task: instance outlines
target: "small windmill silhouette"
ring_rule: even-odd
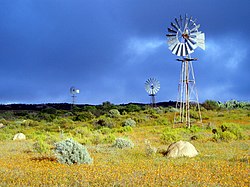
[[[160,83],[157,79],[153,78],[149,78],[146,82],[145,85],[145,89],[146,91],[149,95],[151,99],[151,106],[154,107],[156,106],[155,97],[156,93],[159,91],[160,87]]]

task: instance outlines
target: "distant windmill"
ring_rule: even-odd
[[[186,122],[187,127],[190,128],[190,105],[195,103],[198,107],[198,110],[200,121],[202,121],[199,103],[198,98],[198,94],[195,85],[195,79],[193,67],[192,62],[198,60],[195,58],[191,58],[190,54],[193,53],[195,48],[199,47],[205,50],[205,34],[198,30],[200,28],[200,24],[196,24],[192,17],[188,17],[185,14],[185,17],[180,16],[179,19],[175,17],[175,22],[171,22],[171,26],[168,30],[168,34],[166,35],[168,39],[168,45],[173,54],[182,57],[182,58],[176,60],[181,62],[181,67],[180,80],[178,88],[178,96],[176,106],[178,108],[179,114],[178,119],[175,115],[175,122]]]
[[[70,89],[70,93],[72,94],[72,105],[76,104],[75,103],[76,98],[76,94],[79,94],[80,92],[80,90],[75,88],[75,87],[72,86]]]
[[[156,93],[159,91],[160,87],[160,82],[156,79],[154,78],[150,78],[146,81],[145,85],[145,89],[147,93],[148,93],[151,98],[151,106],[154,107],[156,106],[155,97]]]

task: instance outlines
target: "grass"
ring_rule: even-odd
[[[94,161],[93,164],[67,165],[58,163],[53,154],[39,154],[33,150],[34,139],[29,139],[24,141],[0,140],[0,186],[196,186],[249,186],[249,152],[250,148],[249,135],[249,116],[237,111],[227,112],[220,112],[219,118],[217,112],[210,112],[206,115],[210,118],[202,125],[198,125],[191,131],[180,128],[180,132],[176,126],[175,131],[181,133],[181,137],[191,142],[197,148],[199,155],[193,158],[186,158],[168,159],[158,152],[155,155],[147,156],[145,148],[145,139],[149,140],[152,146],[161,149],[166,149],[171,142],[166,142],[161,139],[163,132],[172,128],[171,124],[168,126],[154,122],[165,117],[171,121],[171,117],[169,113],[159,115],[158,119],[148,119],[147,121],[140,123],[130,131],[121,131],[114,129],[110,133],[116,137],[127,137],[135,143],[135,148],[119,149],[114,148],[111,143],[88,144],[87,147],[90,154]],[[233,140],[228,142],[220,141],[212,141],[213,133],[205,127],[208,122],[214,123],[217,128],[224,123],[236,123],[240,125],[248,138],[241,140]],[[86,127],[80,129],[78,125],[71,131],[82,131],[91,137],[95,131],[89,132]],[[194,141],[190,141],[190,137],[194,135],[198,135],[202,137]],[[33,132],[32,127],[22,128],[28,132]],[[232,115],[233,113],[235,117],[228,117]]]

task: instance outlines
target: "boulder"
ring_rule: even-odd
[[[167,150],[166,155],[169,158],[173,158],[186,156],[187,157],[194,157],[198,155],[198,153],[195,147],[190,143],[186,141],[179,141],[174,143],[173,143],[169,146]]]
[[[14,140],[25,140],[26,138],[26,136],[22,133],[19,133],[15,134],[15,135],[13,139]]]

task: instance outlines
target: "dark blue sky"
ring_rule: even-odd
[[[206,50],[196,49],[192,56],[199,59],[194,65],[198,93],[200,102],[210,99],[224,101],[232,99],[243,101],[250,101],[250,81],[249,77],[250,67],[250,19],[250,0],[174,0],[170,1],[166,0],[0,0],[0,103],[38,103],[71,102],[70,87],[74,86],[81,90],[77,97],[77,103],[99,104],[105,101],[109,101],[116,104],[134,102],[149,102],[149,97],[144,89],[144,83],[149,77],[156,77],[161,82],[161,88],[156,97],[156,101],[163,101],[176,100],[180,69],[180,63],[176,62],[176,57],[168,48],[166,34],[171,22],[176,16],[187,14],[197,19],[197,23],[201,24],[200,30],[206,34]]]

